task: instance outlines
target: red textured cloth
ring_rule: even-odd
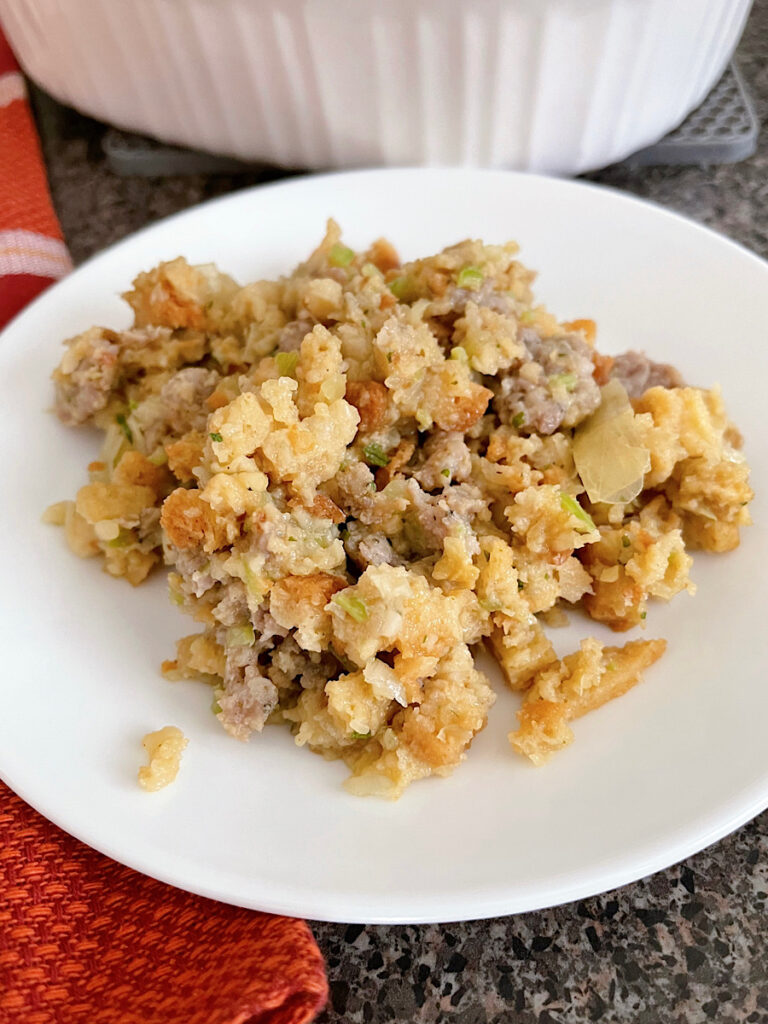
[[[328,999],[323,959],[305,922],[239,909],[188,894],[138,874],[89,849],[52,825],[0,783],[0,1024],[305,1024],[313,1019]],[[70,265],[51,203],[33,121],[25,99],[23,80],[0,31],[0,327]]]
[[[0,783],[0,1021],[7,1024],[300,1024],[311,1021],[327,1000],[327,985],[322,957],[305,922],[253,912],[193,896],[138,874],[93,851],[49,823]]]
[[[51,202],[34,123],[27,100],[24,79],[7,43],[0,30],[0,328],[33,297],[70,269],[70,261]]]

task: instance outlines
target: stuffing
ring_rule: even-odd
[[[485,726],[488,712],[496,698],[484,676],[473,667],[471,652],[461,644],[439,663],[435,673],[426,681],[420,702],[397,711],[388,727],[366,744],[362,752],[348,753],[345,759],[352,768],[352,774],[346,785],[349,791],[358,795],[374,795],[395,800],[412,781],[434,774],[446,777],[462,761],[472,740]]]
[[[327,607],[333,595],[347,586],[344,578],[323,573],[299,576],[287,576],[275,583],[269,592],[270,613],[280,625],[296,630],[296,639],[303,650],[320,652],[328,647],[332,634],[332,619]]]
[[[347,384],[346,395],[347,401],[357,409],[359,417],[358,434],[364,435],[378,432],[390,425],[390,413],[391,407],[388,390],[384,384],[374,380],[351,381]]]
[[[484,616],[472,591],[464,590],[449,594],[431,586],[424,577],[403,567],[382,564],[367,567],[356,584],[334,595],[328,606],[332,618],[333,648],[360,667],[376,654],[397,648],[405,658],[423,655],[442,657],[457,643],[476,643],[482,634]]]
[[[199,431],[192,431],[181,436],[178,440],[168,443],[164,447],[168,468],[180,483],[188,483],[195,480],[194,471],[202,463],[206,439],[205,435]]]
[[[494,616],[494,627],[490,637],[489,646],[501,669],[506,683],[512,690],[524,690],[529,686],[535,674],[555,661],[555,653],[551,643],[538,620],[530,615],[525,621],[499,613]]]
[[[148,325],[176,328],[195,328],[204,329],[212,326],[219,309],[225,307],[238,289],[232,279],[220,273],[213,265],[191,266],[182,257],[162,264],[150,272],[139,274],[133,283],[133,289],[123,295],[134,311],[136,328]]]
[[[150,486],[127,483],[108,483],[96,482],[84,486],[78,492],[76,500],[76,512],[92,525],[104,521],[113,521],[127,527],[138,525],[140,515],[145,509],[153,506],[156,499],[155,492]]]
[[[572,741],[571,720],[626,692],[664,651],[664,640],[636,640],[614,648],[587,637],[578,651],[559,660],[547,632],[573,610],[618,631],[641,628],[655,603],[693,592],[691,550],[732,551],[750,520],[749,468],[719,391],[687,387],[673,368],[634,351],[609,357],[596,350],[596,324],[585,317],[563,322],[533,300],[533,273],[517,260],[517,246],[467,240],[405,265],[385,239],[358,253],[343,243],[339,226],[330,220],[321,243],[290,275],[240,285],[211,265],[192,266],[179,257],[138,276],[125,296],[135,320],[126,331],[96,326],[68,340],[54,379],[56,412],[65,425],[88,423],[103,431],[103,445],[75,499],[51,504],[44,521],[61,526],[71,550],[135,586],[165,563],[171,600],[202,630],[181,640],[162,670],[169,680],[198,679],[210,684],[216,721],[232,736],[245,741],[272,723],[291,729],[296,744],[348,765],[350,793],[396,798],[415,780],[454,771],[485,722],[496,695],[472,657],[482,643],[494,657],[504,683],[523,699],[511,748],[538,764]],[[142,784],[152,789],[175,776],[184,737],[167,728],[147,738],[151,764],[142,770]]]
[[[553,485],[543,484],[519,492],[506,510],[505,514],[516,537],[533,553],[553,555],[565,552],[569,554],[576,549],[595,542],[598,538],[598,532],[590,517],[581,507],[577,500]]]
[[[584,606],[591,617],[621,631],[636,625],[647,615],[647,601],[650,596],[667,601],[683,590],[692,594],[696,591],[688,576],[693,560],[686,550],[679,519],[662,496],[657,496],[636,514],[625,517],[620,526],[603,525],[599,529],[600,539],[583,551],[580,559],[592,578],[591,592],[584,597]]]
[[[59,418],[68,425],[76,425],[87,421],[106,406],[119,375],[119,350],[118,339],[115,333],[102,328],[95,327],[66,342],[67,351],[53,376],[56,388],[55,407]]]
[[[229,535],[228,525],[225,520],[218,518],[209,502],[205,501],[198,490],[179,488],[171,493],[162,505],[161,524],[169,542],[178,549],[194,549],[199,547],[209,553],[226,545]]]
[[[501,370],[508,370],[515,363],[520,361],[525,355],[525,348],[519,337],[519,326],[514,318],[468,301],[463,316],[455,322],[454,340],[463,350],[471,368],[481,374],[494,376]]]
[[[543,764],[552,754],[570,743],[574,738],[568,722],[625,693],[640,681],[643,671],[661,657],[666,647],[665,640],[633,641],[620,648],[606,647],[589,637],[581,643],[581,650],[538,671],[518,713],[519,729],[509,735],[514,749],[528,757],[537,765]]]

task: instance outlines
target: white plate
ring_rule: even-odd
[[[369,922],[445,921],[524,911],[594,894],[662,868],[718,839],[768,805],[766,648],[764,618],[768,600],[764,430],[768,373],[768,267],[748,252],[690,222],[622,195],[582,184],[495,172],[404,169],[307,178],[236,194],[158,224],[106,251],[44,295],[10,326],[0,341],[0,429],[4,450],[0,553],[6,581],[0,623],[4,670],[0,682],[0,775],[38,810],[80,839],[133,868],[191,891],[244,906],[322,919]],[[613,353],[634,346],[679,366],[690,383],[722,384],[730,410],[744,433],[758,496],[741,548],[728,556],[697,556],[693,575],[700,593],[649,609],[647,636],[667,636],[669,651],[641,687],[575,724],[576,742],[541,770],[512,754],[505,735],[514,725],[515,698],[501,688],[488,725],[453,778],[416,783],[397,804],[353,798],[340,787],[346,769],[296,748],[288,731],[274,728],[244,745],[229,739],[212,716],[207,686],[163,681],[157,669],[178,636],[194,628],[166,599],[163,579],[134,590],[67,552],[61,531],[40,524],[40,511],[50,502],[73,495],[98,447],[95,434],[67,430],[46,412],[61,339],[94,323],[127,326],[128,312],[117,296],[138,270],[182,253],[192,261],[214,261],[243,281],[287,271],[317,243],[329,213],[341,221],[347,242],[358,247],[385,232],[407,258],[425,254],[467,236],[521,241],[523,261],[541,270],[537,294],[562,317],[595,316],[601,348]],[[180,725],[190,740],[176,784],[149,796],[135,785],[143,733],[170,723]],[[569,628],[554,635],[560,649],[571,648],[586,634],[612,635],[575,615]]]

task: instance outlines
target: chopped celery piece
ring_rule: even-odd
[[[343,591],[332,596],[332,601],[335,603],[352,618],[359,623],[366,621],[369,616],[367,606],[363,600]]]
[[[247,589],[252,595],[261,598],[264,593],[264,583],[259,573],[255,572],[249,563],[247,557],[243,557],[242,564],[243,578]]]
[[[348,266],[354,258],[354,252],[347,246],[342,245],[341,242],[337,242],[336,245],[331,247],[331,251],[328,255],[328,262],[333,266]]]
[[[227,630],[226,639],[227,646],[232,647],[251,647],[255,642],[255,635],[253,627],[250,623],[231,627]]]
[[[561,493],[560,499],[562,509],[575,517],[582,525],[577,528],[582,532],[593,532],[596,528],[594,522],[589,514],[582,508],[577,500],[569,494]]]
[[[133,434],[131,429],[127,422],[126,417],[123,413],[120,413],[115,416],[116,421],[129,443],[133,443]]]
[[[379,444],[375,442],[370,442],[363,447],[363,454],[366,461],[369,465],[384,467],[388,465],[389,459],[385,452]]]
[[[157,467],[167,464],[168,460],[167,454],[162,446],[158,446],[148,457],[148,461]]]
[[[549,377],[549,385],[554,388],[563,387],[566,391],[570,393],[574,391],[577,385],[577,377],[571,373],[559,373]]]
[[[337,267],[346,267],[351,263],[355,255],[354,251],[341,243],[337,243],[332,246],[329,255],[329,261],[332,266]]]
[[[478,287],[482,284],[484,277],[482,270],[478,267],[469,265],[462,268],[457,277],[457,285],[460,287],[473,289]]]
[[[134,536],[131,530],[120,528],[118,535],[112,539],[106,542],[108,547],[113,548],[118,548],[127,546],[134,540]]]
[[[288,352],[280,351],[275,355],[275,360],[280,376],[293,376],[298,360],[298,351]]]
[[[394,296],[401,301],[406,302],[412,301],[416,296],[416,289],[414,279],[408,276],[401,276],[396,278],[389,283],[389,289]]]

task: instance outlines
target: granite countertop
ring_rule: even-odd
[[[651,878],[595,898],[549,910],[487,921],[437,926],[368,927],[315,923],[314,932],[327,960],[332,996],[320,1024],[412,1024],[451,1021],[463,1024],[578,1024],[590,1021],[630,1024],[697,1024],[704,1021],[768,1024],[768,816],[767,812],[715,846]],[[39,119],[54,201],[76,263],[149,222],[210,197],[278,176],[280,172],[267,170],[232,176],[185,176],[149,179],[118,177],[109,171],[100,145],[105,126],[46,103]],[[725,233],[765,257],[768,253],[768,0],[757,0],[737,55],[764,126],[756,155],[741,164],[711,168],[606,169],[590,178],[655,200]]]

